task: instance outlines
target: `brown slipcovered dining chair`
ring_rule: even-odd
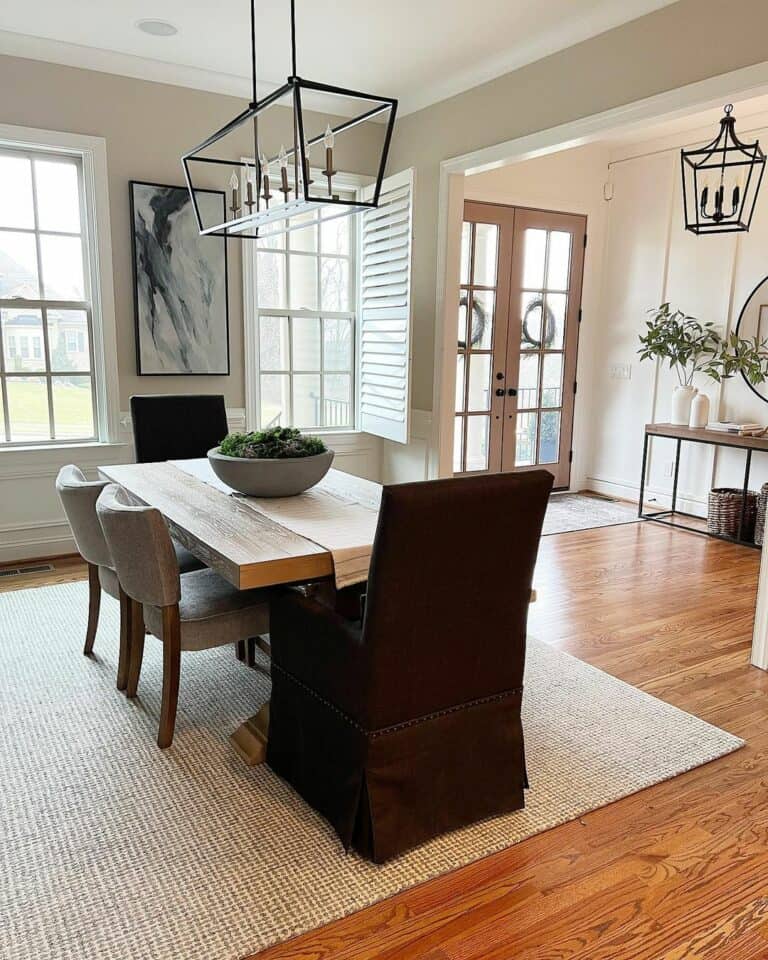
[[[311,597],[287,591],[273,601],[271,613],[272,679],[267,763],[331,822],[344,844],[379,863],[445,831],[523,807],[526,778],[521,711],[527,614],[541,528],[553,478],[547,471],[537,471],[404,484],[384,488],[362,622],[353,623]]]
[[[127,696],[135,696],[140,676],[145,640],[144,626],[163,643],[163,679],[161,712],[157,742],[162,749],[171,745],[174,732],[180,677],[181,652],[208,649],[227,644],[234,644],[269,631],[269,590],[239,590],[207,567],[181,576],[170,536],[163,516],[153,507],[133,505],[125,492],[115,484],[109,484],[101,493],[95,506],[121,587],[134,604],[142,605],[143,618],[135,613],[131,618]]]

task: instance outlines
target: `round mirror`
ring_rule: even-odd
[[[735,331],[740,338],[751,339],[757,336],[760,341],[768,341],[768,277],[764,277],[754,288],[742,307],[736,326]],[[768,403],[768,382],[756,385],[750,384],[746,376],[742,373],[744,381],[753,393],[764,401]]]

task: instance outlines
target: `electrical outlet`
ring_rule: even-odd
[[[631,380],[631,363],[617,363],[610,366],[609,375],[611,379],[616,379]]]
[[[664,476],[670,479],[673,475],[674,469],[674,461],[668,461],[664,463]]]

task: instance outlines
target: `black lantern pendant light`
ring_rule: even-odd
[[[247,109],[182,157],[185,178],[201,235],[262,239],[307,226],[307,213],[317,210],[320,223],[377,206],[397,109],[397,100],[303,79],[297,76],[295,0],[290,0],[291,61],[292,71],[283,86],[259,100],[257,93],[256,62],[256,0],[251,0],[252,100]],[[366,127],[365,154],[378,150],[373,193],[370,200],[341,197],[333,179],[337,176],[335,151],[359,134],[358,127]],[[213,189],[225,190],[224,221],[215,204],[201,203],[199,195]],[[317,145],[325,164],[313,181],[311,174],[311,149]],[[324,109],[330,101],[338,103],[338,111],[318,112],[317,98]],[[312,111],[305,107],[305,95],[312,96]]]
[[[750,144],[744,143],[736,136],[732,104],[726,104],[717,137],[705,147],[681,151],[683,197],[686,229],[697,234],[736,232],[749,230],[764,171],[766,158],[757,141]]]

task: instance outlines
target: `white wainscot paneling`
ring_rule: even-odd
[[[432,416],[431,411],[411,409],[411,427],[409,441],[406,445],[383,440],[381,453],[382,483],[398,483],[425,480],[429,475],[429,460],[432,424]]]
[[[49,447],[0,450],[0,563],[72,553],[75,547],[55,490],[54,481],[59,469],[65,464],[73,463],[80,467],[89,479],[96,479],[99,465],[130,462],[134,459],[130,417],[126,412],[119,416],[120,434],[116,443],[74,445],[65,447]],[[243,409],[227,410],[230,429],[243,430],[245,421]]]
[[[653,363],[640,363],[637,354],[639,333],[643,330],[648,310],[662,302],[671,198],[676,170],[670,156],[657,156],[618,165],[612,173],[613,198],[610,202],[603,267],[604,278],[600,314],[594,341],[597,348],[593,368],[592,416],[593,428],[591,465],[587,472],[587,485],[593,489],[623,495],[638,496],[644,424],[652,419],[656,371]],[[610,378],[611,365],[631,363],[631,380]]]

